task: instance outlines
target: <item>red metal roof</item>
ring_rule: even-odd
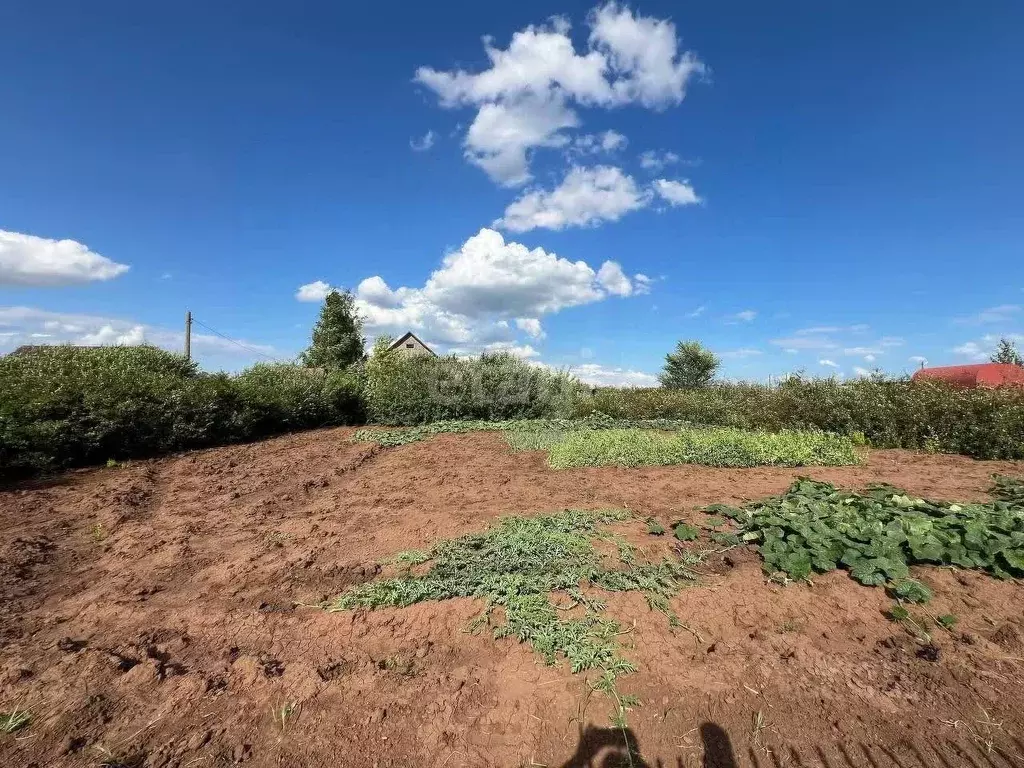
[[[983,364],[924,368],[917,371],[912,378],[916,380],[928,379],[941,380],[954,385],[966,387],[996,387],[1005,385],[1024,386],[1024,367],[1008,364],[987,363]]]

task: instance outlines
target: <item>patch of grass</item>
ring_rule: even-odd
[[[628,512],[616,510],[594,511],[568,510],[555,514],[532,517],[506,517],[488,531],[437,542],[429,553],[430,568],[421,576],[410,572],[353,587],[325,606],[330,611],[410,605],[424,601],[469,597],[485,600],[484,612],[474,624],[492,623],[495,638],[513,637],[532,646],[551,665],[565,658],[574,673],[598,670],[600,690],[613,690],[616,677],[634,671],[633,665],[621,655],[617,637],[622,633],[619,623],[606,615],[603,602],[582,592],[588,587],[615,592],[643,592],[651,608],[665,612],[673,626],[680,623],[669,609],[668,600],[687,582],[695,579],[689,567],[697,563],[673,558],[651,563],[637,559],[637,550],[622,538],[600,528],[603,524],[630,519]],[[618,559],[602,554],[594,545],[595,540],[616,543]],[[628,706],[615,691],[618,717]],[[501,619],[495,619],[495,609],[500,609]]]
[[[834,466],[858,464],[859,459],[848,437],[821,432],[784,431],[776,433],[748,431],[730,428],[684,428],[674,433],[632,428],[567,432],[564,439],[550,448],[548,464],[554,468],[565,468],[591,466],[643,466],[689,464],[723,467],[788,466]]]
[[[12,734],[26,727],[31,723],[32,717],[29,711],[16,708],[8,713],[0,713],[0,733],[5,734]]]
[[[876,485],[861,493],[839,490],[830,484],[806,479],[796,480],[784,495],[756,502],[741,509],[716,504],[706,510],[730,517],[742,528],[742,539],[759,546],[767,572],[796,580],[842,567],[863,585],[887,586],[900,601],[923,603],[932,595],[926,586],[909,578],[909,565],[936,564],[983,570],[999,578],[1024,577],[1024,481],[998,477],[992,492],[997,500],[984,504],[961,504],[923,500],[888,485]]]
[[[102,523],[96,522],[90,529],[90,536],[95,543],[100,543],[106,539],[108,535],[108,532]]]
[[[660,536],[665,533],[665,529],[658,521],[653,518],[647,519],[647,532],[652,535]]]
[[[593,415],[585,418],[575,419],[539,419],[496,421],[466,420],[450,421],[439,421],[415,427],[360,429],[355,432],[352,439],[357,442],[374,442],[386,447],[393,447],[420,441],[438,434],[461,433],[481,431],[504,431],[512,450],[545,450],[569,432],[632,428],[666,430],[674,430],[689,426],[691,422],[675,419],[614,419],[600,415]]]

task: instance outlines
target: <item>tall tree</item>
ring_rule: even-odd
[[[688,389],[706,387],[711,383],[721,363],[716,355],[697,341],[679,341],[674,351],[666,355],[666,362],[659,380],[664,387],[674,389]]]
[[[990,358],[991,362],[1017,365],[1024,366],[1024,360],[1013,342],[1005,338],[1001,338],[998,345],[996,353]]]
[[[363,359],[365,341],[362,335],[362,320],[354,305],[354,298],[350,292],[333,290],[326,297],[321,308],[319,319],[313,331],[311,345],[302,355],[302,362],[309,367],[332,368],[344,368]]]

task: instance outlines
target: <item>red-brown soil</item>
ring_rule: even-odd
[[[609,701],[563,665],[548,667],[527,645],[464,631],[482,605],[469,599],[372,612],[325,613],[314,604],[379,573],[378,561],[401,549],[429,547],[433,540],[482,529],[501,514],[621,506],[667,523],[711,502],[737,502],[780,492],[800,473],[855,488],[883,480],[935,499],[981,500],[993,471],[1023,475],[1024,465],[876,450],[857,468],[732,470],[689,467],[550,471],[539,454],[511,454],[496,434],[445,435],[391,450],[347,442],[351,432],[339,428],[69,475],[0,492],[0,712],[26,707],[34,717],[28,728],[0,737],[0,766],[435,766],[628,766],[621,731],[608,728]],[[628,716],[638,765],[693,766],[1024,766],[1024,586],[974,573],[928,568],[917,572],[937,593],[928,610],[960,617],[954,632],[936,630],[927,649],[882,614],[891,604],[882,590],[859,586],[842,571],[786,588],[766,581],[754,552],[736,548],[707,562],[702,582],[683,591],[671,607],[695,632],[669,631],[664,615],[650,611],[640,594],[612,595],[608,608],[630,632],[620,639],[639,672],[619,679],[621,688],[644,702]]]

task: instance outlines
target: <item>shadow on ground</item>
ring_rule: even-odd
[[[558,768],[681,768],[698,765],[707,768],[779,768],[789,766],[796,768],[961,768],[1024,768],[1024,744],[1017,739],[1012,739],[1019,750],[1013,752],[988,743],[945,741],[922,746],[906,741],[894,747],[859,743],[837,743],[801,751],[792,746],[747,748],[738,758],[728,733],[717,723],[704,722],[699,729],[702,746],[702,758],[692,753],[687,761],[678,756],[672,766],[659,759],[652,763],[644,758],[639,742],[632,730],[589,726],[581,732],[576,752]]]
[[[589,726],[581,732],[576,751],[560,768],[621,768],[626,765],[635,768],[669,768],[661,759],[651,764],[643,758],[639,743],[631,729],[603,728]],[[701,725],[700,732],[704,754],[702,765],[708,768],[738,768],[729,736],[721,726],[709,722]],[[683,768],[682,758],[677,758],[674,768]]]

